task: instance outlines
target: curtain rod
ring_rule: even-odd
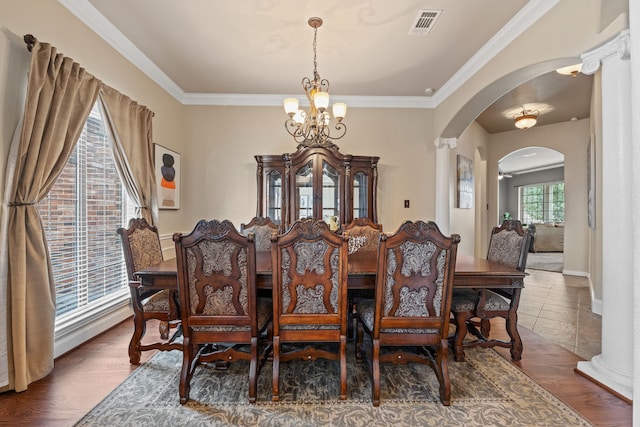
[[[34,45],[36,41],[36,39],[33,35],[29,34],[25,34],[23,38],[24,41],[27,45],[27,49],[31,52]]]

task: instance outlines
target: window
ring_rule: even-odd
[[[109,302],[128,297],[127,274],[120,242],[116,229],[126,223],[128,218],[135,215],[134,204],[130,201],[115,169],[112,151],[99,107],[97,102],[88,118],[75,149],[49,194],[37,206],[41,216],[52,262],[57,306],[56,311],[56,323],[107,306]]]
[[[519,210],[519,218],[524,223],[557,222],[564,222],[564,182],[555,182],[551,183],[530,185],[519,187],[519,199],[520,203]]]

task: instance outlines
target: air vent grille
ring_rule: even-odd
[[[430,10],[424,9],[419,11],[417,16],[412,25],[409,31],[409,34],[414,35],[427,35],[431,30],[435,24],[436,21],[442,12],[442,10]]]

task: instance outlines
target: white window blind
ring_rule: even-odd
[[[135,215],[134,207],[120,181],[113,162],[112,152],[100,110],[96,103],[89,116],[75,149],[49,194],[38,205],[48,243],[52,263],[56,294],[56,322],[93,310],[99,310],[110,302],[128,294],[127,277],[120,241],[115,229],[126,224],[129,218]]]

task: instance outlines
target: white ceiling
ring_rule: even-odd
[[[324,21],[317,34],[317,69],[321,77],[330,80],[332,101],[345,101],[351,109],[359,106],[434,108],[487,61],[555,5],[560,0],[402,0],[326,0],[322,1],[292,0],[251,0],[239,1],[181,0],[58,0],[67,8],[180,101],[186,104],[243,103],[247,105],[279,105],[286,96],[304,97],[300,82],[304,76],[313,77],[313,30],[307,23],[308,18],[319,15]],[[539,126],[588,116],[592,77],[583,75],[573,78],[553,72],[532,81],[505,95],[478,117],[477,121],[490,133],[513,130],[513,113],[523,105],[540,110]],[[408,34],[421,9],[442,11],[427,36]],[[434,90],[432,95],[425,93],[427,87]]]

